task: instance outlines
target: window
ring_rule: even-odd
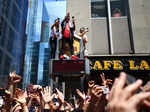
[[[3,53],[0,49],[0,57],[1,55],[0,61],[0,65],[1,65],[3,54]]]
[[[111,13],[112,17],[116,17],[127,16],[127,10],[128,4],[128,0],[110,0],[111,9]],[[91,0],[91,16],[92,18],[101,17],[106,17],[107,15],[107,0]]]
[[[18,7],[22,8],[24,3],[24,1],[20,0],[16,0],[13,2],[17,2],[15,3],[19,6]]]
[[[127,16],[128,0],[111,0],[111,4],[110,2],[111,6],[111,13],[112,17],[116,17]]]
[[[13,38],[15,37],[14,34],[13,30],[10,28],[9,29],[9,35],[8,39],[7,50],[10,52],[12,52],[13,44],[15,39]]]
[[[3,23],[3,19],[0,15],[0,37],[2,35]]]
[[[10,67],[10,63],[11,61],[10,56],[9,58],[6,54],[5,57],[5,62],[3,66],[4,66],[4,72],[3,70],[4,73],[2,74],[9,74]]]
[[[96,17],[106,17],[106,13],[107,15],[106,10],[106,4],[105,0],[91,0],[91,15],[93,18]]]
[[[6,34],[8,26],[7,22],[3,19],[2,34],[1,35],[0,42],[0,46],[4,46],[6,37],[7,32]]]

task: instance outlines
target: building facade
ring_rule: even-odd
[[[148,13],[150,10],[149,5],[150,1],[146,0],[134,0],[112,0],[108,3],[109,0],[81,0],[83,1],[78,0],[74,1],[75,0],[68,0],[67,3],[67,12],[69,12],[74,16],[76,17],[77,23],[77,28],[79,28],[83,26],[88,26],[89,28],[88,41],[89,39],[88,46],[89,55],[95,55],[126,54],[149,54],[150,52],[150,48],[149,44],[150,40],[149,38],[150,24],[149,25],[150,17],[149,19],[150,14]],[[116,14],[119,12],[121,14]]]
[[[28,10],[27,20],[26,29],[27,37],[26,42],[26,46],[24,62],[25,62],[24,64],[23,81],[23,86],[24,88],[27,84],[28,82],[29,84],[31,80],[34,85],[37,81],[37,72],[38,62],[39,48],[39,44],[41,32],[42,15],[43,1],[44,0],[31,0],[29,1]]]
[[[18,1],[10,0],[0,0],[0,76],[3,81],[2,86],[5,84],[5,79],[7,79],[9,72],[11,72],[15,70],[18,73],[22,73],[22,62],[25,42],[25,29],[28,5],[28,0],[16,0]]]
[[[142,78],[145,82],[150,80],[150,62],[149,58],[150,54],[150,47],[149,45],[150,41],[150,36],[149,38],[150,32],[150,0],[81,0],[67,0],[67,12],[70,12],[72,16],[75,16],[77,25],[77,29],[83,26],[87,26],[89,28],[88,37],[88,46],[87,44],[88,52],[88,56],[91,62],[92,66],[90,66],[91,70],[91,79],[98,79],[99,74],[103,72],[109,77],[113,79],[114,77],[118,76],[120,71],[124,71],[135,78]],[[78,30],[75,32],[79,32]]]

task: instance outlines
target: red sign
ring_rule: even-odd
[[[76,74],[78,73],[79,74],[85,73],[85,60],[53,60],[53,65],[52,63],[53,67],[53,69],[52,69],[54,74],[57,73],[55,74],[61,73]]]

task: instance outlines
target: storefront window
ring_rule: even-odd
[[[92,18],[101,17],[106,17],[107,15],[107,0],[91,0],[91,16]],[[112,17],[116,17],[127,16],[127,10],[128,4],[128,0],[110,0],[111,8],[111,13]]]

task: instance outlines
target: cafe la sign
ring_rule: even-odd
[[[119,57],[118,59],[113,57],[114,58],[110,58],[104,59],[106,58],[100,58],[90,59],[90,69],[99,70],[122,70],[126,69],[131,70],[150,70],[150,62],[148,58],[143,58],[145,59],[135,57],[133,58],[123,58],[125,57],[121,58]]]

